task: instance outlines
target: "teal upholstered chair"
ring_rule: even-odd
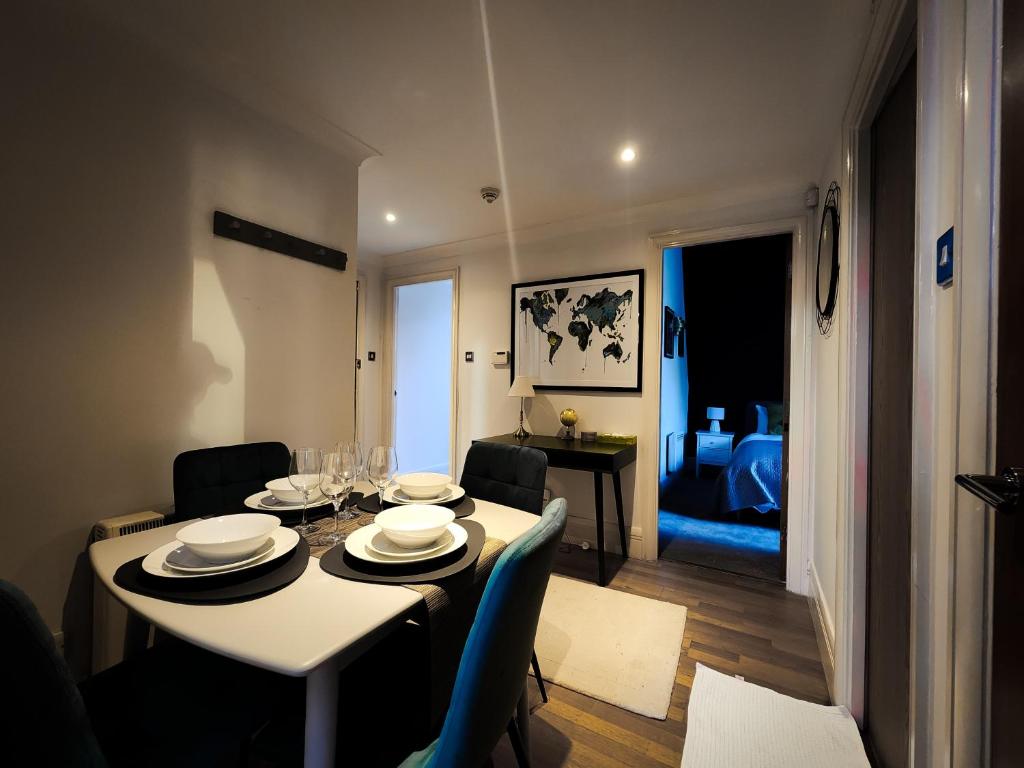
[[[402,768],[477,768],[485,762],[503,733],[508,732],[520,766],[526,768],[528,761],[513,714],[523,690],[531,659],[541,609],[558,544],[566,526],[566,501],[557,498],[544,509],[539,523],[506,548],[491,574],[464,649],[450,705],[440,737],[425,749],[410,756],[402,764]]]

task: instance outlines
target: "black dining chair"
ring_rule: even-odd
[[[460,484],[468,496],[493,502],[539,515],[542,509],[547,467],[547,456],[541,451],[530,447],[493,443],[473,443],[467,453]],[[534,652],[531,662],[543,702],[547,702],[548,698],[538,659]]]
[[[529,665],[542,605],[558,545],[566,526],[566,501],[557,498],[545,508],[538,523],[503,552],[491,573],[463,652],[450,705],[439,737],[425,749],[409,756],[399,768],[477,768],[485,763],[502,735],[508,733],[520,768],[528,768],[529,760],[514,713],[523,690],[524,681]]]
[[[176,519],[181,520],[247,511],[244,502],[245,498],[264,489],[267,481],[289,475],[290,454],[287,446],[279,442],[263,442],[199,449],[181,453],[175,458],[173,466],[173,488]]]
[[[547,456],[542,452],[531,447],[482,442],[472,444],[467,453],[460,484],[469,496],[509,506],[539,515],[542,511],[547,467]]]
[[[223,658],[178,641],[166,642],[77,684],[31,600],[11,582],[0,581],[0,691],[4,714],[0,721],[4,765],[65,766],[69,768],[201,766],[215,768],[244,764],[252,735],[267,721],[278,676]]]

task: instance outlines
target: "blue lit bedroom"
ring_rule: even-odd
[[[784,580],[785,489],[784,485],[787,359],[787,322],[791,241],[789,234],[665,249],[663,257],[663,329],[661,367],[661,443],[659,523],[659,557],[775,581]]]

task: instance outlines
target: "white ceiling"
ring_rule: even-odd
[[[296,0],[227,0],[184,4],[177,0],[93,0],[93,6],[134,18],[135,26],[224,62],[322,120],[357,137],[380,154],[365,161],[360,172],[359,252],[388,254],[716,190],[778,182],[814,183],[836,135],[869,24],[870,0],[489,0],[484,25],[481,0]],[[630,141],[640,155],[632,168],[619,166],[616,151]],[[503,200],[487,207],[477,191],[486,184],[503,187]],[[495,91],[489,85],[485,38],[489,33]],[[383,221],[389,209],[399,216],[395,225]]]

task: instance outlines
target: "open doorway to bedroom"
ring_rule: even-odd
[[[788,424],[789,334],[791,291],[792,234],[783,234],[663,249],[663,333],[662,337],[659,496],[659,557],[776,581],[785,581],[786,475],[786,431]]]

